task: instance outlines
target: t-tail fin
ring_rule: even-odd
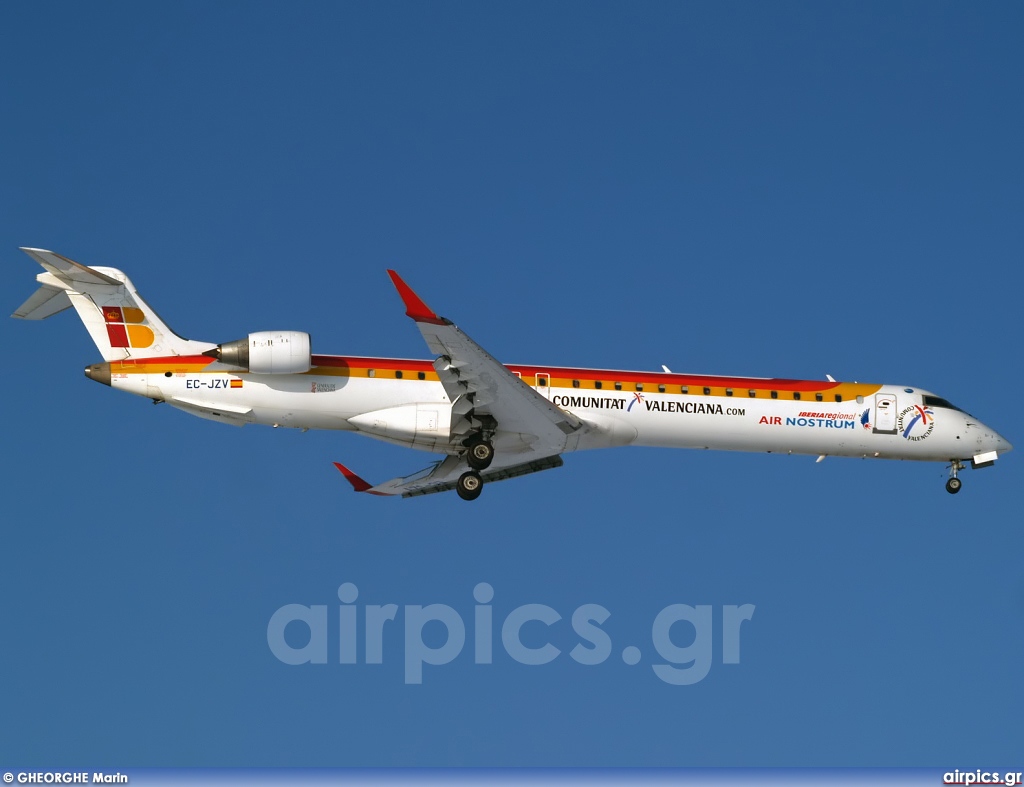
[[[44,319],[73,306],[76,310],[106,361],[179,355],[196,355],[213,348],[214,344],[184,339],[173,332],[141,298],[129,278],[122,272],[114,268],[84,266],[58,254],[43,249],[21,248],[46,270],[36,277],[41,286],[12,316],[23,319]]]

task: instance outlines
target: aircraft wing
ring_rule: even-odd
[[[556,406],[510,371],[450,321],[435,314],[392,269],[389,274],[405,305],[407,315],[413,319],[436,358],[434,366],[444,390],[452,402],[451,436],[454,445],[470,434],[482,430],[493,431],[497,457],[503,455],[503,444],[517,447],[520,459],[526,459],[531,454],[542,457],[556,455],[565,450],[568,439],[589,428],[583,421]]]
[[[333,463],[357,491],[382,496],[393,496],[412,497],[453,490],[459,477],[466,469],[458,456],[448,456],[443,460],[413,475],[397,478],[374,486],[365,481],[341,463]],[[479,474],[485,483],[503,480],[562,466],[563,460],[557,454],[544,456],[533,452],[516,454],[497,454],[491,466]]]

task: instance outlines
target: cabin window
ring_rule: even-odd
[[[660,384],[659,383],[658,388],[659,393],[665,393],[666,389],[665,385],[664,384]]]
[[[401,370],[397,370],[396,369],[395,374],[396,379],[402,379],[403,377],[403,373]]]
[[[800,400],[801,398],[801,393],[799,392],[793,392],[793,399],[796,400]]]
[[[372,369],[372,368],[367,370],[367,376],[371,378],[375,377],[375,369]]]
[[[708,387],[704,387],[703,390],[704,395],[710,395],[712,390]]]
[[[642,383],[636,383],[635,387],[637,391],[643,391],[644,387]]]
[[[580,382],[578,379],[574,379],[573,381],[572,379],[572,387],[575,388],[579,388],[580,386]]]
[[[536,383],[538,387],[543,387],[548,385],[548,378],[539,376],[538,375]]]
[[[726,396],[730,397],[733,396],[733,389],[729,388],[727,388],[725,392]]]
[[[773,399],[777,399],[778,397],[778,392],[774,390],[773,389],[770,393],[771,398]]]
[[[688,386],[684,385],[685,386],[681,386],[681,393],[684,394],[688,394]]]
[[[426,374],[425,376],[425,372],[421,371],[420,370],[417,374],[418,379],[421,380],[425,380]]]
[[[819,402],[823,401],[823,397],[822,393],[819,392],[815,394],[815,400]]]
[[[615,391],[616,390],[622,390],[622,383],[617,381],[614,384]]]
[[[756,397],[756,392],[754,389],[750,389],[749,391],[748,389],[748,395],[751,399]]]
[[[603,382],[601,381],[595,381],[594,384],[595,389],[601,389],[603,386]]]
[[[840,404],[843,400],[843,399],[842,395],[838,394],[836,394],[834,398],[836,402],[840,402]]]

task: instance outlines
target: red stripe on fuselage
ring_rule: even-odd
[[[130,358],[115,362],[124,365],[130,365],[140,372],[144,372],[147,365],[161,366],[174,365],[199,365],[206,366],[215,362],[213,358],[201,355],[193,355],[191,356],[170,356],[135,359]]]
[[[314,367],[339,368],[368,368],[410,371],[433,371],[433,364],[429,361],[409,359],[398,359],[363,357],[351,357],[316,355],[312,355],[311,360]]]
[[[766,378],[733,377],[615,370],[587,369],[567,367],[547,367],[508,365],[508,369],[526,377],[533,377],[540,373],[563,379],[597,380],[630,383],[639,383],[719,387],[727,387],[742,390],[749,388],[794,391],[827,391],[841,384],[825,381]],[[433,364],[429,361],[385,358],[312,355],[313,366],[340,368],[359,368],[398,369],[406,371],[433,371]]]
[[[615,382],[725,388],[732,388],[740,392],[748,389],[790,391],[827,391],[841,384],[837,382],[789,379],[737,377],[615,370],[507,365],[508,369],[525,377],[535,377],[538,373],[561,379],[598,380]],[[427,360],[371,357],[320,355],[311,355],[314,375],[316,367],[348,369],[353,368],[368,368],[417,372],[429,372],[434,370],[432,362]],[[172,363],[208,365],[215,362],[206,355],[172,356],[136,360],[133,365],[142,372],[148,364],[165,365]]]

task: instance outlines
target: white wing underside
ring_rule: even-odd
[[[581,420],[557,407],[501,364],[453,324],[437,325],[418,321],[418,326],[430,349],[435,355],[434,367],[452,404],[452,441],[460,440],[475,431],[493,426],[497,448],[504,439],[514,444],[517,438],[535,450],[543,452],[559,452],[565,449],[567,438],[585,426]]]
[[[459,476],[468,469],[463,453],[463,439],[480,431],[491,436],[496,454],[491,466],[480,474],[486,483],[561,466],[560,453],[575,448],[580,436],[590,428],[586,423],[556,406],[514,374],[450,321],[435,315],[397,275],[389,271],[410,316],[414,319],[430,350],[437,357],[433,365],[452,404],[451,433],[451,456],[414,475],[392,480],[365,490],[376,494],[414,496],[453,489]]]
[[[363,491],[379,495],[411,497],[453,490],[460,475],[468,470],[465,461],[457,456],[449,456],[443,460],[413,475],[393,479]],[[497,455],[491,466],[480,474],[484,482],[489,483],[562,466],[563,461],[558,454],[542,455],[538,452],[530,451],[513,455]]]

